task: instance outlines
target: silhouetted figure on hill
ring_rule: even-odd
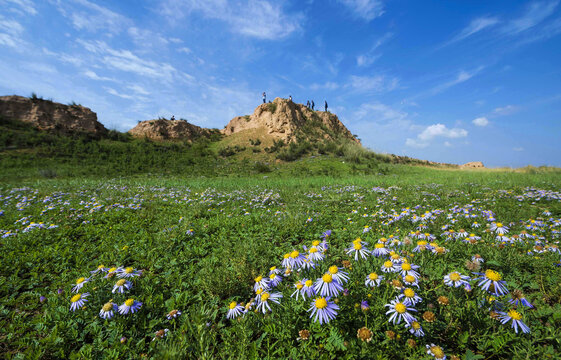
[[[313,99],[311,102],[311,108],[314,112],[314,107],[315,105]]]
[[[293,102],[292,101],[292,97],[293,96],[289,95],[289,101]]]
[[[328,110],[328,104],[325,100],[325,112],[329,111]]]
[[[264,91],[262,95],[263,102],[265,105],[266,101],[266,94]]]
[[[176,119],[175,118],[173,114],[171,118],[172,121]]]
[[[310,102],[308,99],[306,106],[309,110],[310,107]]]

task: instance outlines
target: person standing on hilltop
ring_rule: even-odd
[[[306,106],[309,110],[310,108],[310,102],[308,99],[307,102]]]
[[[266,101],[266,94],[264,91],[262,95],[263,102],[265,105]]]
[[[328,110],[328,104],[325,100],[325,112],[329,111]]]
[[[289,101],[293,102],[292,101],[292,98],[290,94],[289,96]]]
[[[314,107],[315,105],[313,99],[311,102],[311,107],[312,111],[314,111]]]
[[[171,120],[174,121],[175,119],[174,115],[172,115]]]

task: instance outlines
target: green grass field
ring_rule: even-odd
[[[447,358],[476,359],[513,359],[558,358],[561,335],[561,271],[558,244],[561,225],[561,178],[556,170],[506,171],[458,171],[385,164],[375,174],[365,175],[358,168],[369,164],[350,164],[341,158],[319,157],[271,166],[270,172],[248,175],[203,177],[199,174],[107,176],[100,174],[43,176],[33,167],[4,174],[0,189],[0,254],[2,261],[0,284],[0,357],[40,359],[213,358],[263,359],[268,358],[319,358],[430,359],[426,345],[438,357],[441,349]],[[299,279],[320,280],[333,264],[349,275],[332,299],[322,302],[321,295],[292,297]],[[409,287],[422,299],[408,310],[425,335],[411,333],[404,320],[390,323],[390,303],[401,294],[410,294]],[[315,261],[313,268],[300,269],[295,263],[288,274],[282,264],[285,254],[306,255],[328,229],[327,249],[316,246],[325,258]],[[418,265],[417,285],[407,283],[402,273],[381,271],[391,257],[400,272],[404,264]],[[326,304],[339,306],[335,317],[322,325],[311,317],[310,308]],[[116,309],[111,319],[100,318],[100,310],[134,303],[142,303],[137,312],[121,315]],[[446,286],[444,277],[456,271],[469,277],[470,288]],[[111,292],[128,266],[142,275],[122,278],[133,286],[123,293]],[[392,254],[354,259],[354,245],[371,250],[383,248]],[[284,279],[257,295],[254,287],[256,277]],[[256,302],[233,319],[226,318],[230,309],[249,304],[251,298]],[[483,289],[475,275],[506,282]],[[384,277],[376,287],[364,285],[371,272]],[[528,326],[529,333],[512,329],[513,318]],[[498,239],[492,223],[508,227],[508,232]],[[415,251],[425,233],[431,234],[425,250]],[[83,305],[72,289],[78,284],[80,294],[90,293]],[[278,304],[262,293],[283,295]],[[167,314],[176,309],[182,314],[169,320]],[[477,254],[485,260],[481,265],[471,260]],[[519,301],[517,306],[509,301],[514,293]],[[362,301],[368,302],[368,311],[360,307]],[[522,306],[521,297],[534,307]],[[281,272],[271,276],[273,265]],[[92,274],[102,264],[102,271]]]

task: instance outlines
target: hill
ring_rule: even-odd
[[[191,124],[185,120],[169,120],[160,118],[160,119],[141,121],[132,129],[127,132],[137,138],[147,138],[153,140],[186,140],[190,141],[202,137],[207,137],[216,132],[218,130],[204,128]]]

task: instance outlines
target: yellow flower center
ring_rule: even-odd
[[[499,228],[503,226],[502,223],[496,223],[497,228]]]
[[[395,305],[395,309],[398,313],[402,314],[406,312],[406,306],[402,303],[398,303]]]
[[[300,282],[296,283],[296,287],[299,291],[302,287],[303,288],[304,285]]]
[[[329,273],[333,274],[337,274],[338,272],[339,271],[337,266],[333,265],[334,266],[329,267]]]
[[[390,257],[395,260],[396,260],[400,258],[401,257],[397,254],[394,254]]]
[[[498,272],[488,269],[490,270],[486,270],[485,274],[486,278],[487,278],[493,281],[500,281],[502,277]]]
[[[276,270],[276,266],[274,266],[270,268],[270,271],[272,271]]]
[[[320,243],[320,241],[318,240],[316,240],[312,242],[313,247],[314,246],[318,246]]]
[[[418,241],[417,244],[419,246],[425,246],[427,245],[427,241]]]
[[[103,264],[98,266],[98,270],[100,270],[104,268],[104,265]]]
[[[316,246],[312,247],[309,249],[309,253],[313,253],[312,254],[317,252],[318,251],[316,247],[314,247]]]
[[[307,287],[311,287],[313,283],[312,280],[308,280],[305,282],[305,286]]]
[[[107,312],[113,309],[113,304],[111,302],[107,302],[109,303],[104,304],[102,308],[103,311],[106,312]]]
[[[119,286],[120,287],[124,285],[126,281],[125,279],[121,279],[116,282],[116,286]]]
[[[329,273],[327,273],[322,276],[322,277],[323,282],[330,283],[331,283],[333,279],[331,274]]]
[[[385,245],[381,243],[377,243],[376,245],[375,243],[375,248],[378,249],[385,247],[383,246]]]
[[[325,298],[321,297],[315,300],[315,307],[319,309],[322,309],[327,307],[327,302]]]
[[[299,256],[299,252],[295,250],[296,251],[294,251],[290,253],[290,257],[292,257],[294,259],[298,257]]]
[[[383,239],[382,237],[379,241],[383,243],[387,242],[387,239],[383,237]]]
[[[355,250],[361,250],[362,248],[362,244],[360,243],[354,243],[353,245]]]
[[[84,282],[86,280],[84,279],[86,278],[82,277],[78,279],[77,278],[76,284],[80,284]]]
[[[290,257],[290,253],[286,253],[288,254],[284,254],[283,257],[285,259],[289,258]]]
[[[129,299],[125,301],[125,305],[128,307],[132,306],[134,303],[134,299],[130,298],[132,299]]]
[[[353,244],[360,243],[362,240],[359,238],[358,238],[354,240],[353,243]]]
[[[402,267],[402,270],[407,271],[411,270],[412,269],[411,265],[407,263],[403,263],[401,267]]]
[[[413,321],[411,324],[412,328],[415,330],[419,330],[421,327],[420,323],[416,321]]]
[[[260,288],[256,290],[256,294],[259,295],[262,293],[263,289],[261,288]]]
[[[261,300],[262,302],[266,302],[270,297],[270,294],[266,292],[264,293],[262,293],[261,296]]]
[[[513,319],[516,320],[520,320],[522,317],[520,313],[514,310],[510,310],[508,313],[508,316]]]
[[[125,273],[129,274],[133,273],[133,269],[132,267],[128,267],[125,269]]]
[[[415,291],[410,288],[406,288],[404,291],[404,295],[409,298],[413,298],[415,295]]]
[[[412,283],[416,282],[415,281],[415,277],[411,275],[406,275],[404,278],[405,282]]]
[[[459,281],[461,278],[460,274],[458,272],[455,272],[451,273],[449,277],[451,279],[449,280],[455,281]]]
[[[116,271],[118,269],[115,267],[111,267],[113,268],[110,268],[108,272],[111,273]]]
[[[468,236],[471,237],[475,237],[475,234],[472,233]]]
[[[71,298],[71,302],[73,302],[73,303],[78,301],[80,300],[82,295],[81,294],[77,294],[75,295]]]
[[[262,276],[259,276],[254,279],[255,281],[255,282],[259,283],[258,282],[262,281]]]
[[[277,275],[273,273],[273,274],[270,275],[270,279],[272,280],[276,278]]]
[[[379,276],[375,273],[370,273],[369,275],[369,279],[375,281],[373,280],[377,280]]]
[[[229,308],[230,309],[232,310],[233,309],[237,306],[237,303],[234,301],[230,303]]]
[[[393,267],[393,263],[391,261],[388,261],[384,262],[383,266],[386,268],[391,268]]]
[[[431,352],[433,353],[436,359],[442,359],[444,356],[444,352],[440,346],[433,346],[431,347],[430,348]]]

